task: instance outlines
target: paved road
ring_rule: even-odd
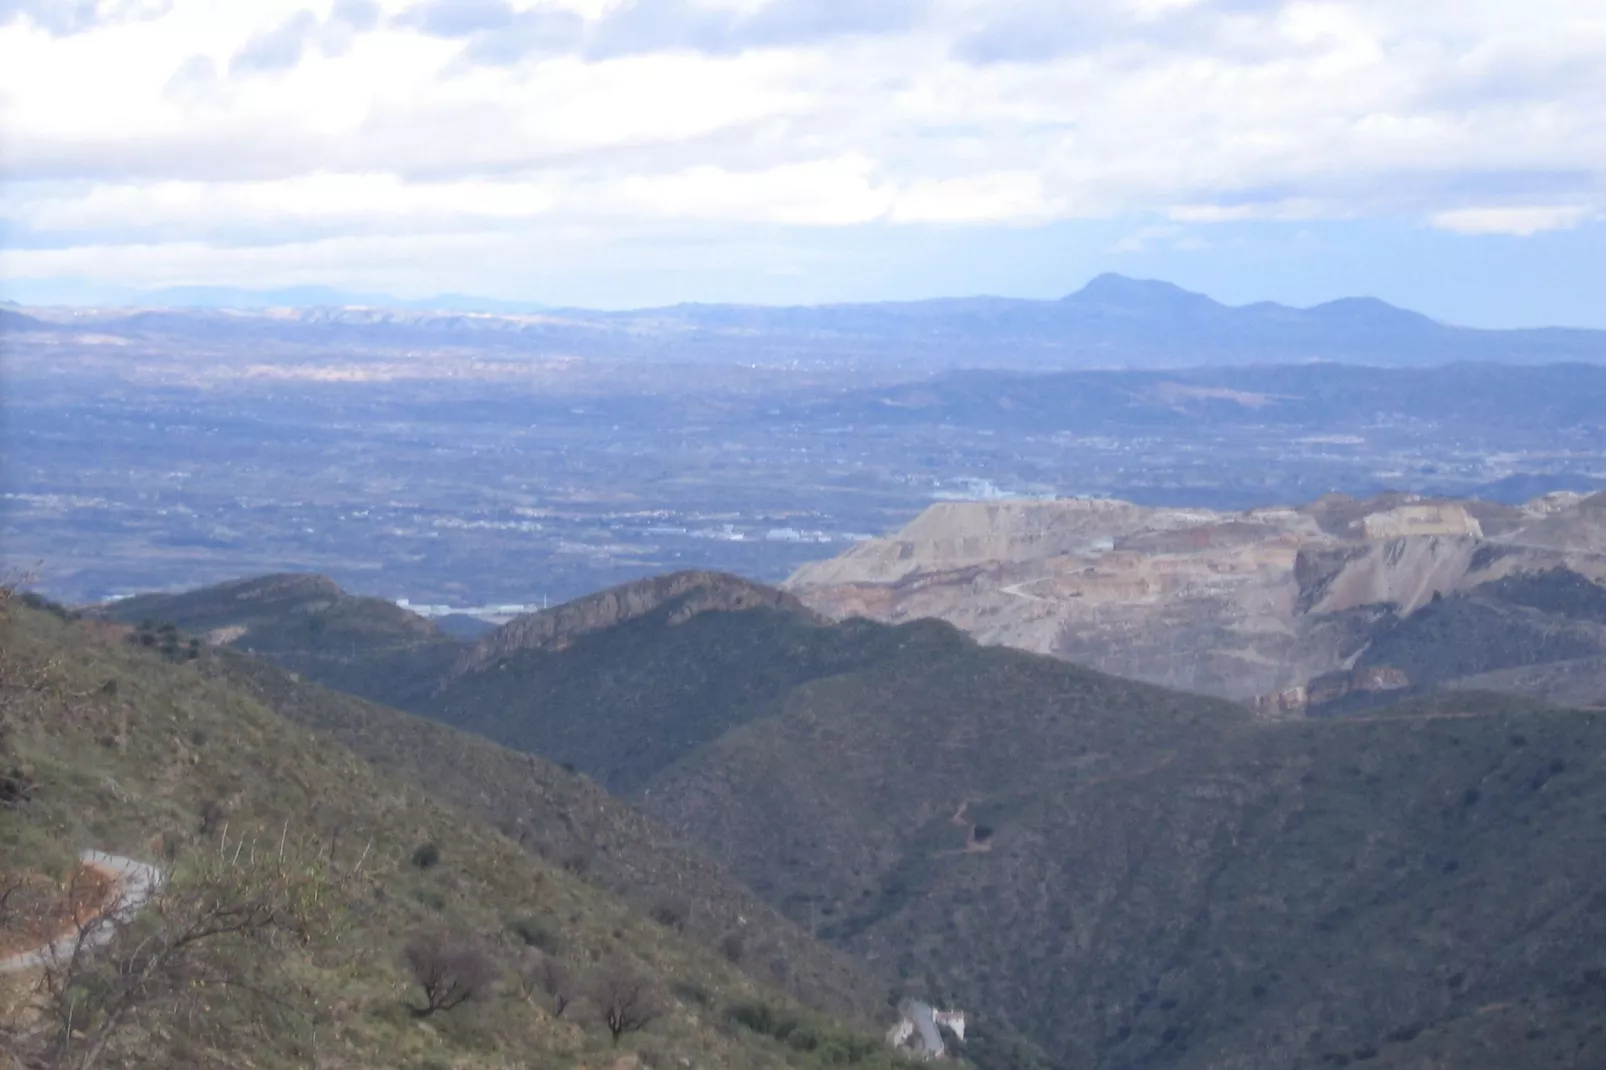
[[[80,854],[81,865],[99,872],[110,879],[110,897],[87,937],[91,943],[98,945],[111,939],[118,921],[126,920],[139,910],[160,886],[162,873],[154,867],[134,860],[97,851],[85,851]],[[71,954],[78,936],[77,931],[69,931],[54,941],[30,952],[25,952],[0,960],[0,973],[17,972],[44,966]]]

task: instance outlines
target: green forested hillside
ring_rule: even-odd
[[[449,682],[437,712],[525,746],[609,757],[598,771],[677,833],[698,842],[807,929],[903,976],[913,987],[985,1013],[1037,1040],[1060,1065],[1104,1067],[1466,1066],[1495,1068],[1598,1058],[1600,939],[1606,931],[1598,873],[1606,870],[1605,720],[1497,696],[1435,695],[1383,716],[1283,724],[1258,723],[1236,706],[1128,682],[1017,651],[983,648],[942,623],[831,626],[769,610],[698,615],[670,626],[666,613],[579,638],[562,652],[515,652]]]
[[[733,872],[783,899],[796,916],[815,918],[820,935],[921,979],[925,990],[996,1010],[1071,1067],[1311,1067],[1358,1062],[1417,1067],[1594,1066],[1606,1057],[1599,1025],[1606,1008],[1606,774],[1606,716],[1472,696],[1459,703],[1422,703],[1387,717],[1238,727],[1111,775],[1064,779],[1058,787],[986,783],[984,764],[967,774],[957,746],[945,760],[942,726],[881,773],[839,758],[880,744],[889,719],[863,702],[801,702],[787,717],[750,726],[654,783],[647,806],[677,830],[700,828]],[[989,828],[987,840],[958,851],[965,837],[932,798],[938,784],[969,803],[963,816]]]
[[[225,583],[178,594],[150,594],[117,601],[96,609],[96,616],[131,625],[169,623],[208,643],[242,651],[331,686],[393,705],[435,685],[465,647],[427,620],[384,599],[353,596],[325,577],[301,574],[278,574]]]
[[[536,854],[652,913],[670,915],[689,937],[741,963],[747,971],[791,992],[812,1005],[871,1025],[888,1013],[889,980],[849,956],[811,939],[699,850],[691,847],[581,774],[566,770],[543,758],[501,747],[480,737],[305,681],[262,661],[219,648],[204,652],[195,662],[202,675],[223,680],[292,721],[339,742],[373,764],[471,812]]]
[[[762,607],[736,612],[706,612],[671,624],[685,599],[675,597],[642,616],[610,628],[576,636],[563,650],[516,650],[449,677],[432,693],[419,694],[409,705],[420,712],[511,746],[571,764],[627,798],[641,791],[659,772],[751,721],[777,714],[789,693],[810,681],[878,667],[896,658],[906,634],[870,622],[824,623],[804,611]]]
[[[1473,1068],[1606,1065],[1606,822],[1606,713],[1555,709],[1510,697],[1448,692],[1345,718],[1263,723],[1233,704],[1142,685],[1012,650],[981,647],[943,623],[833,625],[774,605],[690,613],[674,598],[653,611],[526,650],[503,640],[409,699],[421,710],[588,771],[713,857],[802,927],[901,980],[908,990],[961,1005],[1004,1035],[1019,1029],[1061,1067],[1273,1070],[1352,1065]]]

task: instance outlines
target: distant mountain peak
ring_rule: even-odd
[[[1183,295],[1196,297],[1201,295],[1165,280],[1143,279],[1112,272],[1098,274],[1073,296],[1103,297],[1116,296]]]
[[[1082,306],[1127,309],[1147,312],[1178,309],[1214,309],[1222,307],[1210,297],[1162,280],[1138,279],[1114,273],[1103,273],[1091,280],[1080,290],[1062,299],[1063,304]]]
[[[1305,314],[1311,317],[1330,321],[1342,321],[1352,326],[1391,329],[1408,329],[1417,330],[1438,326],[1437,321],[1419,313],[1404,309],[1374,297],[1361,296],[1335,299],[1306,309]]]

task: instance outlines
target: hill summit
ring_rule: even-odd
[[[457,663],[456,673],[461,674],[496,659],[521,651],[563,650],[572,645],[578,638],[640,618],[672,602],[668,623],[679,624],[702,612],[730,612],[765,607],[807,616],[813,616],[794,595],[726,573],[688,570],[631,582],[515,619],[475,644]]]

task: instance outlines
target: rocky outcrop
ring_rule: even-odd
[[[668,623],[677,625],[698,614],[713,611],[739,611],[762,607],[782,608],[813,616],[794,595],[729,574],[706,571],[684,571],[628,583],[546,610],[516,618],[478,642],[460,657],[453,675],[464,673],[520,650],[563,650],[581,635],[596,632],[651,613],[667,603],[675,602]]]
[[[1356,693],[1374,693],[1400,690],[1410,687],[1411,681],[1403,670],[1386,666],[1353,669],[1324,674],[1312,680],[1305,689],[1306,708],[1331,703]]]
[[[1408,616],[1433,601],[1514,576],[1563,567],[1589,581],[1606,580],[1606,496],[1550,495],[1520,508],[1391,494],[1368,502],[1332,494],[1307,505],[1227,513],[1198,509],[1147,508],[1116,500],[948,502],[933,505],[897,534],[859,544],[839,557],[801,567],[784,585],[810,607],[835,618],[858,615],[893,622],[929,616],[945,619],[986,641],[1056,655],[1126,676],[1253,702],[1263,716],[1285,716],[1312,701],[1301,690],[1320,676],[1349,671],[1383,616]]]
[[[1462,506],[1454,503],[1432,502],[1402,505],[1396,508],[1365,515],[1362,520],[1364,534],[1367,539],[1394,539],[1415,536],[1463,536],[1481,538],[1483,534],[1480,522]]]

